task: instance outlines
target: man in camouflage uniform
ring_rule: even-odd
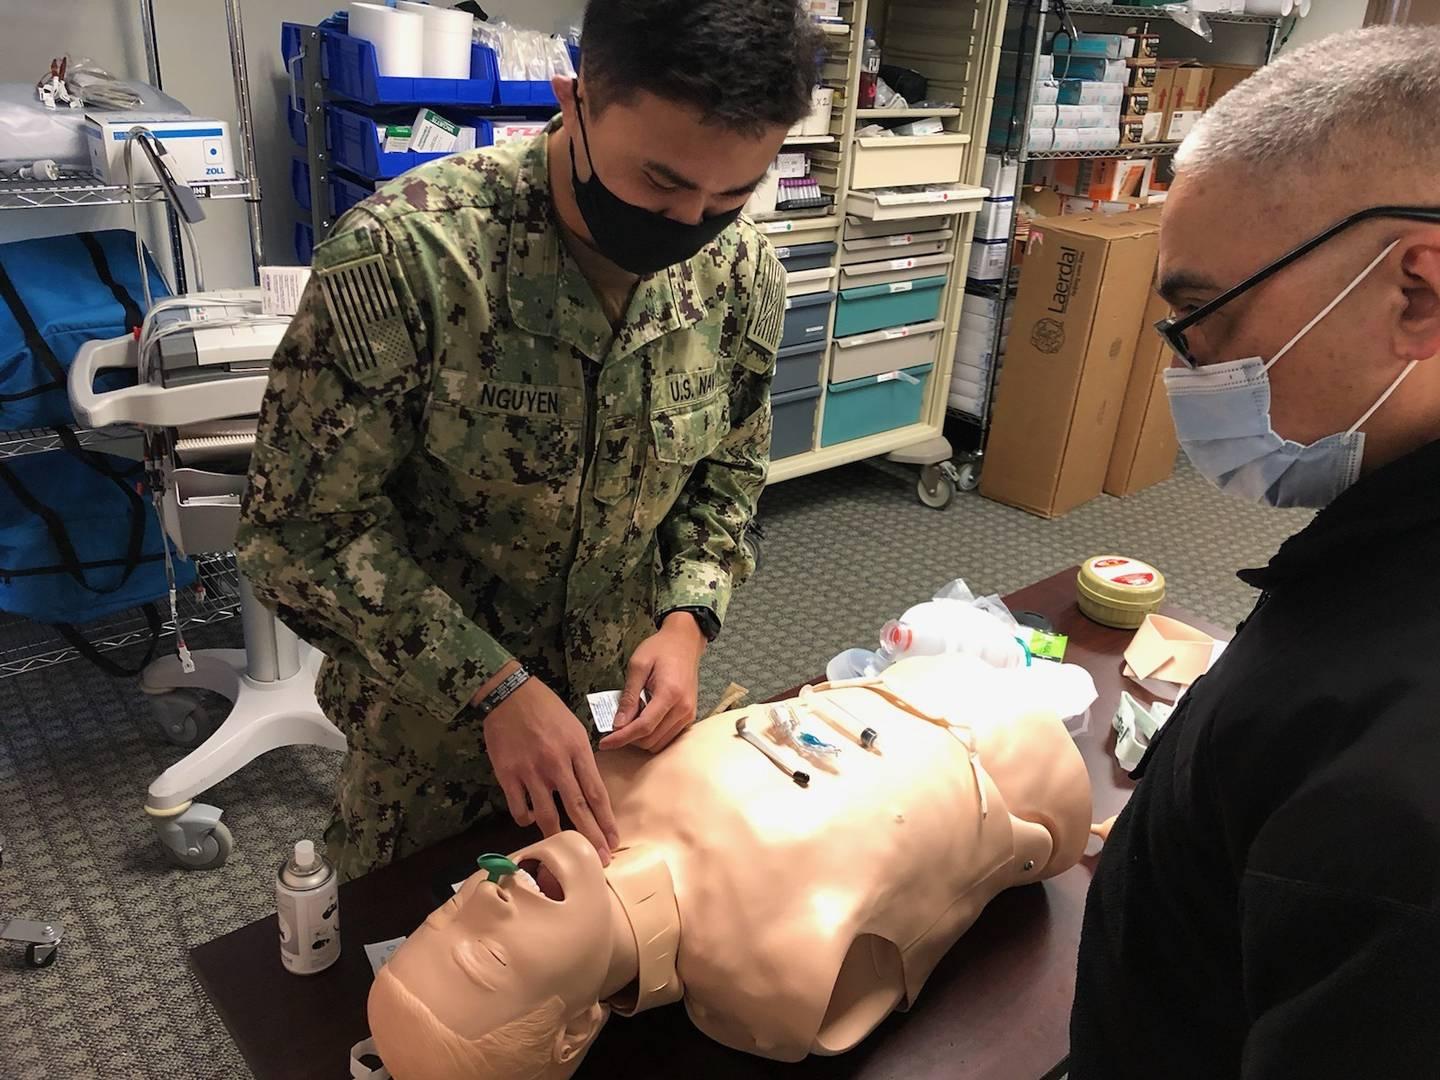
[[[784,272],[761,235],[737,215],[795,120],[806,112],[815,71],[815,40],[798,4],[751,0],[592,0],[586,14],[582,79],[555,82],[563,113],[542,136],[429,164],[397,179],[350,212],[315,253],[313,279],[276,359],[260,423],[238,546],[241,565],[260,597],[328,657],[317,685],[321,704],[350,740],[327,845],[347,878],[461,830],[505,802],[518,822],[558,830],[557,798],[606,860],[619,839],[593,757],[586,694],[625,686],[616,732],[600,745],[661,749],[694,719],[699,659],[750,567],[744,536],[766,477],[771,423],[768,393],[783,319]]]

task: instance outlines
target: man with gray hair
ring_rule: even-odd
[[[1182,146],[1162,225],[1158,288],[1173,312],[1159,327],[1177,355],[1165,378],[1180,440],[1196,468],[1222,490],[1252,502],[1322,509],[1264,568],[1240,574],[1263,593],[1221,662],[1186,694],[1135,772],[1141,783],[1108,839],[1087,900],[1072,1023],[1071,1080],[1440,1076],[1440,662],[1440,349],[1440,28],[1375,28],[1329,38],[1267,66],[1217,102]]]

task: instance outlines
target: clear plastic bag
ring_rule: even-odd
[[[85,107],[95,109],[127,110],[142,107],[143,98],[129,86],[89,58],[83,57],[67,65],[65,73],[65,83],[71,94],[80,100]]]

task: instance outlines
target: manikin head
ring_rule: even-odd
[[[1230,90],[1200,121],[1176,155],[1176,180],[1166,203],[1160,241],[1159,290],[1177,316],[1186,316],[1357,211],[1378,207],[1440,207],[1435,177],[1440,173],[1440,28],[1377,27],[1334,36],[1287,54]],[[1305,445],[1351,429],[1414,362],[1398,389],[1358,430],[1364,432],[1363,475],[1440,437],[1440,222],[1377,216],[1350,226],[1205,317],[1185,332],[1197,369],[1251,357],[1271,359],[1374,261],[1371,272],[1269,370],[1271,425],[1280,438]]]
[[[451,1080],[455,1077],[501,1076],[518,1080],[563,1080],[573,1074],[609,1016],[599,1000],[610,960],[610,891],[595,849],[577,832],[562,832],[516,854],[514,860],[533,874],[555,898],[512,875],[492,883],[483,871],[472,876],[455,896],[434,912],[380,971],[368,1000],[369,1021],[379,1054],[397,1080]]]

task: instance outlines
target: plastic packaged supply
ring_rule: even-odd
[[[877,107],[877,103],[880,78],[879,74],[882,63],[881,51],[872,29],[866,27],[859,86],[858,107],[862,109],[872,109]]]
[[[943,599],[930,601],[911,608],[898,620],[892,620],[882,629],[879,656],[889,663],[908,657],[957,653],[976,657],[993,667],[1006,668],[1026,665],[1025,648],[1016,640],[1013,630],[991,614],[963,601]]]

